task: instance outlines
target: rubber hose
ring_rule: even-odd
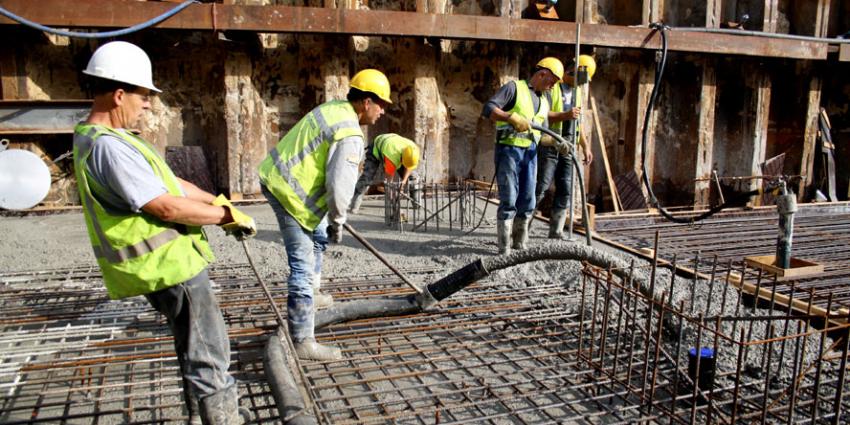
[[[156,25],[178,13],[197,1],[193,0],[189,0],[184,2],[165,13],[150,20],[124,29],[112,31],[95,33],[76,32],[72,31],[60,30],[45,26],[29,20],[13,13],[0,6],[0,14],[25,26],[52,34],[63,36],[90,39],[111,38],[126,35]]]
[[[274,333],[267,341],[265,348],[264,365],[264,371],[266,379],[269,384],[281,419],[291,418],[283,423],[287,425],[318,425],[317,418],[306,411],[302,395],[297,387],[293,376],[287,365],[278,333]]]
[[[330,308],[317,312],[315,318],[315,328],[319,329],[332,324],[367,318],[400,316],[420,312],[498,270],[529,262],[547,260],[562,260],[583,261],[604,269],[609,269],[621,279],[629,279],[630,266],[625,260],[604,251],[586,245],[571,243],[559,242],[524,250],[514,251],[510,254],[479,259],[424,287],[423,296],[413,294],[403,297],[368,299],[336,304]],[[637,284],[642,292],[661,302],[661,297],[650,294],[647,280],[639,275],[634,275],[630,278]]]

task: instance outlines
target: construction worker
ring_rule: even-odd
[[[501,87],[493,97],[484,105],[482,116],[496,122],[496,134],[495,161],[500,203],[497,212],[497,235],[499,254],[509,253],[511,249],[526,249],[528,225],[535,207],[535,189],[537,170],[537,145],[540,139],[541,133],[531,128],[531,122],[542,126],[547,119],[549,104],[543,94],[562,78],[564,69],[561,61],[553,57],[546,57],[538,62],[530,80],[511,81]]]
[[[314,298],[313,283],[317,256],[315,252],[317,241],[325,234],[331,243],[340,243],[342,235],[341,229],[346,220],[346,210],[351,201],[357,179],[364,143],[364,135],[360,126],[373,124],[384,114],[385,108],[391,103],[389,81],[383,73],[373,68],[359,71],[351,80],[347,100],[332,100],[317,106],[292,127],[260,165],[259,172],[263,191],[276,215],[282,235],[290,269],[288,280],[288,324],[297,355],[302,359],[333,360],[341,358],[340,349],[317,344],[314,335]]]
[[[383,162],[385,175],[390,178],[396,173],[399,177],[402,188],[407,182],[413,172],[418,166],[420,158],[420,148],[411,140],[393,133],[378,135],[366,149],[363,172],[357,182],[355,188],[354,196],[348,211],[354,214],[358,213],[366,190],[373,180],[381,162]]]
[[[166,317],[173,335],[191,422],[209,424],[243,423],[238,407],[238,395],[235,380],[228,372],[230,352],[226,326],[208,278],[207,266],[214,258],[201,225],[220,224],[226,232],[241,238],[253,236],[256,232],[254,220],[234,208],[226,198],[215,196],[176,176],[152,145],[127,130],[136,127],[141,117],[150,107],[150,96],[160,92],[152,83],[151,63],[145,52],[133,44],[117,41],[105,44],[95,51],[83,72],[90,81],[94,97],[89,117],[75,127],[73,151],[76,177],[89,236],[110,298],[115,299],[144,295],[153,307]]]
[[[580,99],[576,99],[574,88],[577,86],[575,63],[571,63],[567,70],[562,83],[557,84],[545,95],[553,106],[548,116],[551,129],[563,137],[567,143],[563,145],[558,145],[550,135],[544,135],[541,139],[541,145],[538,151],[538,167],[536,193],[536,202],[539,204],[554,178],[555,190],[550,216],[549,238],[562,239],[564,226],[568,213],[569,200],[572,193],[573,166],[571,153],[574,128],[577,124],[581,114]],[[579,66],[586,70],[589,83],[596,71],[596,61],[588,55],[579,55]],[[589,165],[593,158],[590,145],[586,140],[578,125],[579,144],[584,154],[583,164]],[[569,121],[569,125],[564,126],[563,121]]]

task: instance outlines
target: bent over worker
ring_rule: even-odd
[[[540,204],[546,191],[554,180],[555,190],[551,208],[548,237],[554,239],[562,239],[564,227],[568,213],[569,200],[572,195],[573,177],[572,151],[574,129],[584,155],[583,164],[589,165],[593,158],[591,149],[582,132],[579,120],[581,113],[581,100],[576,94],[580,92],[576,88],[591,80],[596,70],[595,60],[590,55],[579,55],[579,67],[586,71],[587,81],[577,81],[576,65],[572,62],[567,69],[562,83],[556,84],[546,95],[552,106],[549,116],[550,128],[564,139],[566,144],[558,145],[551,136],[545,135],[541,138],[541,145],[538,151],[538,168],[536,192],[536,202]],[[563,125],[563,121],[570,121],[568,126]]]
[[[420,158],[420,148],[411,140],[393,133],[388,133],[377,136],[372,143],[366,148],[364,166],[363,171],[355,186],[354,196],[349,208],[349,212],[354,214],[358,213],[366,190],[374,179],[380,165],[382,161],[385,174],[389,179],[395,174],[399,175],[401,186],[405,185],[413,172],[418,166]]]
[[[326,232],[331,243],[341,242],[341,228],[347,219],[346,210],[352,198],[364,145],[361,125],[372,125],[377,121],[391,102],[389,81],[383,73],[373,68],[359,71],[351,80],[347,100],[332,100],[317,106],[290,129],[260,165],[259,172],[263,192],[276,214],[282,235],[290,270],[288,281],[288,326],[299,358],[319,360],[332,360],[342,358],[339,349],[318,344],[314,336],[314,294],[312,283],[316,265],[315,242]]]
[[[173,336],[191,422],[209,424],[241,424],[236,383],[228,372],[230,353],[227,331],[216,297],[211,288],[206,268],[214,258],[201,225],[218,224],[239,238],[250,237],[256,233],[254,221],[236,209],[222,196],[217,198],[175,175],[152,145],[130,132],[149,108],[151,94],[161,92],[153,85],[150,59],[141,48],[127,42],[110,42],[95,51],[83,73],[89,77],[94,94],[94,101],[88,118],[75,127],[73,151],[76,177],[89,236],[110,298],[115,299],[144,295],[153,307],[166,317]]]
[[[535,207],[535,190],[537,170],[537,145],[541,136],[540,131],[531,128],[531,123],[545,125],[550,105],[542,94],[563,78],[563,66],[559,59],[548,57],[538,62],[531,79],[511,81],[501,87],[493,97],[484,105],[482,116],[496,122],[496,142],[495,153],[496,177],[499,188],[499,206],[497,212],[497,233],[498,249],[500,254],[509,253],[511,249],[525,249],[528,236],[528,225]]]

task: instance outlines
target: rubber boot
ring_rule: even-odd
[[[302,341],[294,344],[296,353],[299,358],[307,360],[330,361],[343,359],[342,358],[341,350],[339,348],[318,344],[314,338],[307,338]]]
[[[201,420],[204,425],[240,425],[244,424],[250,419],[243,416],[247,411],[240,408],[238,402],[238,393],[236,383],[215,393],[202,398],[199,402],[199,408]]]
[[[530,218],[517,218],[511,235],[512,239],[512,243],[511,248],[518,250],[522,250],[526,249],[527,245],[528,235],[528,226],[531,220]]]
[[[334,301],[332,295],[323,293],[320,290],[321,282],[321,274],[314,274],[312,283],[313,293],[313,300],[314,306],[317,310],[325,308],[332,306]]]
[[[509,219],[507,220],[497,220],[497,229],[498,251],[500,255],[509,254],[511,249],[509,243],[510,235],[511,235],[513,220]]]
[[[350,203],[348,210],[349,213],[354,214],[360,213],[359,212],[362,204],[364,193],[355,193]]]
[[[549,225],[549,232],[548,237],[551,239],[564,239],[563,229],[566,222],[567,217],[567,213],[566,209],[553,209],[551,213]]]

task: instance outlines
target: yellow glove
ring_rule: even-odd
[[[555,139],[551,135],[547,134],[543,134],[541,137],[539,145],[550,147],[557,146],[557,143]]]
[[[528,120],[524,117],[516,113],[511,113],[508,118],[508,122],[512,125],[517,132],[527,132],[530,128],[530,124]]]
[[[232,235],[238,240],[244,240],[255,236],[257,232],[255,221],[249,216],[236,209],[224,195],[220,195],[213,201],[212,205],[225,207],[229,210],[233,221],[222,225],[221,226],[227,235]]]

